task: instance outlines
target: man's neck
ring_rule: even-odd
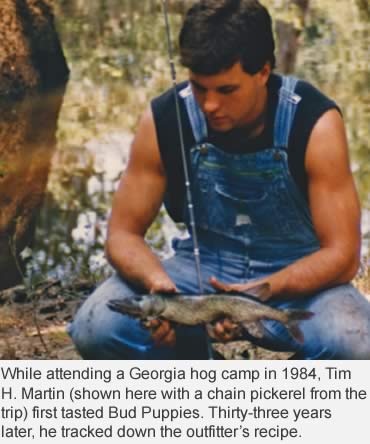
[[[256,108],[255,119],[251,122],[247,124],[241,125],[230,130],[225,133],[219,132],[211,129],[211,133],[212,132],[221,136],[227,136],[227,134],[238,134],[248,139],[252,139],[256,138],[262,134],[266,126],[266,121],[268,102],[268,92],[267,87],[260,99],[257,107]]]
[[[241,126],[243,133],[250,139],[256,138],[262,134],[265,128],[266,124],[266,120],[268,101],[268,92],[267,87],[264,89],[256,109],[256,116],[254,120],[250,123],[245,125],[246,126]]]

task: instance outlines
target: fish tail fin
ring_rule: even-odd
[[[314,313],[309,311],[296,309],[287,310],[288,317],[288,321],[286,325],[287,328],[292,337],[299,343],[302,344],[304,343],[304,336],[299,326],[299,321],[307,320],[311,319]]]

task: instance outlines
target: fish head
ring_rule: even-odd
[[[151,317],[156,317],[161,314],[165,307],[165,303],[160,297],[155,295],[151,296],[143,295],[135,295],[132,297],[128,297],[123,299],[117,300],[112,300],[108,302],[108,307],[114,311],[134,317],[143,319]]]
[[[135,317],[145,317],[145,313],[143,309],[143,305],[144,305],[142,296],[138,295],[133,296],[135,297],[127,297],[122,299],[116,300],[112,300],[107,303],[108,307],[114,311],[125,314]]]
[[[161,315],[165,309],[166,305],[165,299],[162,296],[153,294],[153,295],[148,296],[144,296],[142,304],[143,310],[147,313],[147,317],[157,317]]]

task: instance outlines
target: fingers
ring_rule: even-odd
[[[209,280],[210,284],[217,290],[223,292],[238,292],[248,294],[264,302],[271,298],[272,295],[270,283],[266,282],[259,283],[255,281],[252,282],[242,283],[226,284],[219,281],[213,276]]]
[[[170,328],[172,329],[169,330],[162,336],[157,340],[154,340],[156,346],[161,347],[174,347],[176,343],[176,335],[174,329]]]
[[[225,330],[230,331],[235,330],[238,326],[239,325],[235,323],[231,320],[227,318],[226,318],[218,323],[222,324]]]
[[[150,286],[149,290],[150,294],[161,293],[177,293],[179,292],[176,286],[171,280],[167,279],[163,279],[161,280],[157,280],[153,282]]]
[[[163,293],[178,293],[179,291],[175,285],[167,284],[163,285],[159,285],[155,286],[150,289],[150,294]]]
[[[225,292],[228,292],[232,290],[232,286],[221,282],[217,280],[213,275],[209,280],[210,284],[217,290]]]
[[[156,319],[154,320],[148,321],[142,324],[146,327],[151,329],[151,336],[156,346],[160,347],[161,346],[173,347],[176,342],[176,336],[175,331],[172,327],[169,321]]]
[[[157,347],[174,347],[176,343],[176,334],[170,322],[166,320],[154,319],[155,320],[146,321],[141,324],[151,330],[151,336],[154,342]],[[221,342],[228,342],[241,336],[241,330],[240,326],[229,319],[224,319],[212,324],[207,324],[207,331],[210,337]]]
[[[217,290],[224,292],[241,291],[245,285],[246,284],[226,284],[217,280],[213,275],[209,280],[209,281],[213,287]]]
[[[241,332],[239,325],[234,323],[230,319],[225,319],[217,322],[213,325],[207,324],[207,331],[210,337],[214,339],[222,342],[226,342],[234,339],[240,336]]]

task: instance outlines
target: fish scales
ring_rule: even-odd
[[[200,324],[209,324],[221,318],[228,318],[239,324],[246,331],[253,336],[260,338],[264,336],[264,328],[260,321],[265,320],[273,320],[278,321],[285,325],[289,332],[298,343],[303,343],[303,335],[298,325],[299,321],[309,320],[314,314],[304,310],[274,308],[254,298],[259,295],[266,299],[266,286],[263,284],[252,289],[253,294],[233,292],[228,293],[201,295],[170,295],[166,294],[138,295],[118,300],[113,300],[108,303],[109,308],[117,312],[141,319],[163,318],[176,323],[192,326]]]
[[[195,325],[203,323],[209,323],[221,318],[229,318],[236,322],[252,322],[261,319],[273,319],[282,322],[288,322],[288,316],[284,311],[275,309],[267,305],[256,302],[244,296],[224,295],[216,295],[190,296],[191,295],[176,296],[165,296],[165,307],[160,316],[174,322],[190,325]]]

